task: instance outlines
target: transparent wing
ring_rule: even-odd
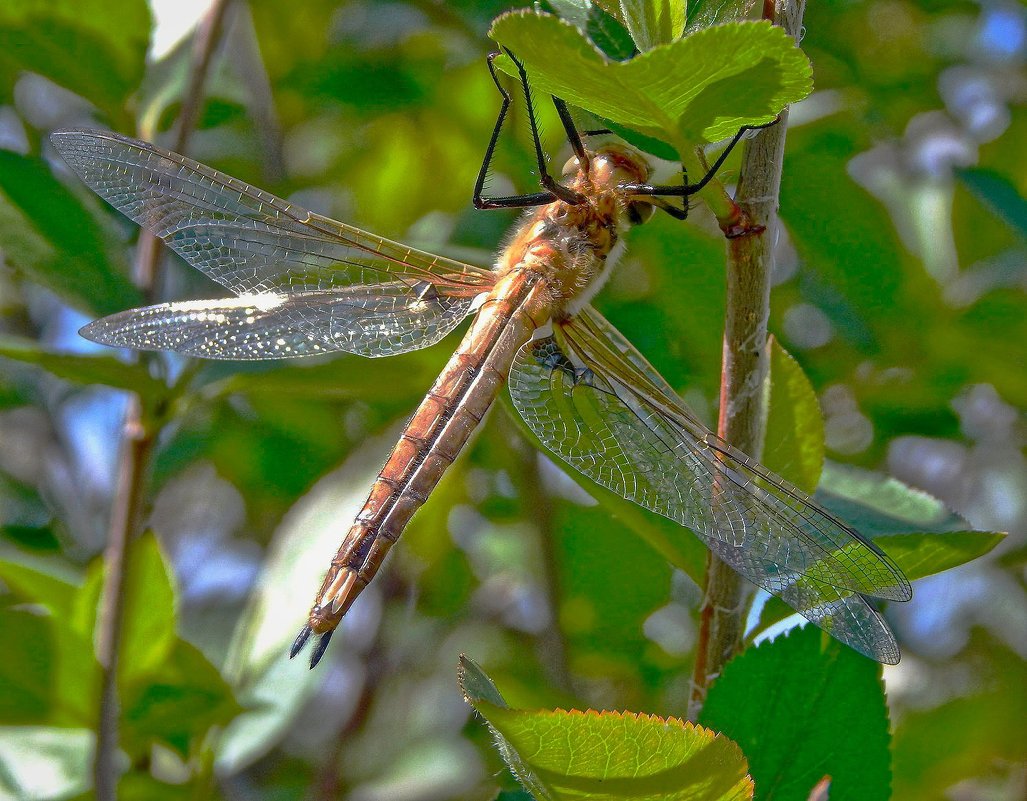
[[[275,311],[254,319],[287,341],[319,343],[318,352],[341,349],[376,356],[427,346],[449,332],[470,310],[475,296],[490,289],[495,280],[492,271],[415,250],[310,212],[189,159],[145,143],[108,132],[65,130],[51,135],[56,148],[82,180],[110,204],[162,239],[190,264],[237,295],[263,297],[256,308],[275,306]],[[182,349],[161,343],[206,342],[202,350],[219,358],[254,358],[259,327],[245,333],[248,345],[240,351],[226,343],[219,351],[212,346],[217,332],[200,333],[209,321],[199,309],[174,305],[124,313],[88,326],[85,334],[104,343],[134,347]],[[244,328],[248,316],[237,315],[244,306],[220,301],[210,304]],[[160,325],[188,325],[189,331],[156,331]],[[329,337],[317,327],[328,322],[334,334]],[[274,343],[262,343],[269,354]],[[392,325],[383,319],[392,313]],[[383,338],[376,345],[375,332]]]
[[[863,596],[907,600],[911,595],[909,584],[893,562],[869,542],[796,489],[712,434],[683,405],[638,352],[593,309],[587,308],[571,321],[558,325],[553,336],[526,344],[517,355],[509,381],[515,406],[541,441],[577,470],[629,500],[692,529],[722,560],[758,585],[782,598],[807,618],[853,648],[882,662],[897,662],[898,650],[890,631]]]
[[[341,351],[372,357],[387,356],[430,345],[442,339],[467,313],[467,304],[461,299],[440,297],[414,302],[405,294],[405,284],[347,288],[328,292],[275,295],[267,293],[225,299],[170,303],[125,311],[98,320],[81,329],[83,337],[108,345],[148,350],[167,350],[204,358],[242,360],[296,357]]]

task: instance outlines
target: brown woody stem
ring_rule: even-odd
[[[748,233],[727,240],[727,295],[718,435],[758,461],[761,457],[766,419],[766,380],[768,372],[767,331],[773,247],[787,123],[787,110],[781,114],[778,124],[762,130],[745,142],[735,202],[752,227]],[[712,553],[708,556],[705,593],[700,614],[700,629],[687,717],[695,721],[700,712],[710,685],[740,647],[752,586]],[[773,20],[795,38],[800,31],[804,0],[778,0]]]
[[[119,709],[117,677],[124,622],[126,583],[125,567],[130,546],[140,532],[143,518],[145,490],[150,472],[150,459],[158,431],[157,426],[145,412],[141,398],[133,396],[126,408],[118,464],[118,475],[104,556],[105,570],[102,597],[97,622],[96,653],[100,669],[100,691],[96,746],[92,765],[95,798],[99,801],[114,801],[117,797],[118,773],[117,764]],[[211,7],[196,33],[190,74],[174,145],[175,151],[184,152],[202,105],[204,83],[230,0],[218,0]],[[140,236],[133,267],[134,280],[152,302],[155,276],[161,253],[161,242],[144,231]]]

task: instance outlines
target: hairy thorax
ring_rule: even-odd
[[[571,160],[561,183],[584,198],[584,202],[573,204],[558,200],[534,210],[528,215],[499,259],[497,270],[502,276],[514,271],[527,270],[538,274],[544,282],[550,299],[551,316],[558,318],[572,314],[599,290],[615,260],[621,235],[633,222],[629,206],[632,202],[620,188],[623,184],[644,182],[648,179],[649,166],[640,155],[621,146],[611,146],[590,154],[588,169],[580,169],[576,158]]]

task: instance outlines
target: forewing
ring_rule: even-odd
[[[398,280],[414,287],[426,281],[436,285],[439,293],[467,298],[488,289],[494,281],[491,271],[416,250],[313,213],[175,153],[109,132],[64,129],[50,136],[59,153],[85,183],[110,204],[161,239],[197,269],[238,295],[265,292],[284,294],[319,291]]]
[[[911,596],[909,585],[896,566],[874,546],[795,489],[706,430],[676,397],[663,394],[664,383],[647,363],[598,313],[588,307],[575,320],[558,325],[554,336],[528,343],[518,354],[511,373],[510,387],[515,406],[541,441],[580,472],[635,503],[690,528],[725,562],[760,586],[782,597],[802,614],[859,651],[885,661],[898,653],[892,636],[861,595],[905,600]],[[597,334],[608,328],[615,333],[613,346]]]
[[[235,298],[162,304],[114,314],[87,325],[80,333],[87,338],[108,345],[148,350],[167,350],[205,358],[243,360],[294,357],[341,351],[372,357],[386,356],[428,346],[440,340],[466,315],[470,301],[441,296],[411,300],[403,284],[342,289],[331,292],[245,295]]]

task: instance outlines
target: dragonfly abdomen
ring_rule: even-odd
[[[549,317],[548,297],[544,282],[535,272],[515,269],[497,283],[478,313],[460,345],[407,424],[335,556],[310,614],[309,626],[315,634],[332,631],[366,585],[370,582],[417,509],[423,504],[450,464],[454,461],[502,388],[517,350],[531,338],[533,331]]]

